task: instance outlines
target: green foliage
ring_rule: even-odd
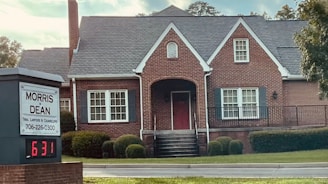
[[[110,139],[110,138],[106,133],[93,131],[80,131],[73,137],[72,144],[72,149],[75,157],[76,156],[81,157],[100,158],[102,157],[102,146],[103,142]]]
[[[21,44],[14,40],[15,41],[10,41],[10,39],[4,36],[0,36],[0,68],[15,67],[16,67],[19,60],[20,60],[20,56],[22,51],[22,47]]]
[[[221,13],[214,8],[216,7],[211,6],[206,2],[201,1],[197,1],[189,5],[188,9],[185,10],[192,15],[197,16],[217,16]]]
[[[296,18],[296,11],[294,9],[290,7],[287,4],[283,6],[281,10],[280,10],[276,13],[275,18],[279,19],[280,20],[295,20]]]
[[[114,158],[114,148],[113,148],[115,141],[113,140],[106,140],[108,141],[104,141],[103,145],[102,143],[102,147],[103,157],[106,158]]]
[[[72,113],[67,111],[61,111],[60,114],[60,122],[61,132],[62,134],[66,132],[73,131],[75,130],[75,122],[74,117]]]
[[[67,155],[73,156],[72,143],[73,137],[79,132],[75,131],[69,131],[71,132],[67,132],[63,134],[62,134],[61,138],[62,142],[62,154]]]
[[[146,156],[146,152],[144,146],[139,144],[131,144],[126,148],[125,153],[126,157],[129,158],[145,158]]]
[[[219,137],[215,140],[221,143],[222,147],[222,151],[223,155],[228,155],[229,153],[229,144],[231,140],[232,142],[232,138],[228,136],[223,136]]]
[[[264,131],[252,132],[249,136],[250,142],[252,147],[254,151],[259,153],[280,152],[294,151],[305,150],[310,150],[328,148],[328,128],[320,128],[316,129],[299,130],[281,131]]]
[[[125,134],[127,135],[123,135],[116,139],[115,143],[114,144],[114,148],[115,156],[119,158],[124,158],[126,157],[125,152],[126,148],[131,144],[138,144],[143,145],[143,143],[140,139],[140,138],[134,135],[130,134]]]
[[[222,147],[221,143],[217,141],[210,141],[208,147],[208,155],[210,156],[221,155],[223,154]]]
[[[238,154],[242,154],[243,150],[243,145],[242,141],[238,140],[232,140],[231,142],[230,140],[229,147],[229,154],[231,155]]]
[[[320,98],[328,98],[328,37],[328,1],[324,0],[307,0],[301,2],[298,9],[300,18],[308,21],[308,25],[302,29],[302,31],[297,33],[294,38],[296,43],[299,47],[302,56],[301,61],[301,66],[303,75],[309,80],[319,82],[320,94]]]

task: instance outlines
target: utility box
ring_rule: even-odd
[[[1,149],[0,154],[0,165],[36,164],[45,163],[61,162],[61,142],[60,119],[60,95],[59,88],[64,79],[61,76],[37,71],[30,70],[23,68],[2,68],[0,71],[0,145]]]

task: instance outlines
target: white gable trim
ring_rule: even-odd
[[[203,69],[204,72],[208,72],[212,70],[209,66],[198,53],[189,42],[178,29],[173,23],[170,23],[168,26],[157,40],[155,43],[137,67],[137,68],[133,70],[136,73],[142,73],[147,61],[148,61],[151,56],[160,44],[171,29],[173,29],[173,30],[186,45],[198,60]]]
[[[270,51],[265,45],[252,30],[243,19],[244,18],[239,18],[235,25],[232,28],[211,56],[207,62],[209,66],[211,63],[221,50],[231,36],[236,30],[240,24],[244,26],[245,28],[266,53],[278,67],[279,72],[280,72],[282,77],[290,75],[287,69],[281,65],[281,64],[278,60]]]

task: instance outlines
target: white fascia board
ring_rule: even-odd
[[[136,74],[86,74],[84,75],[68,75],[68,78],[82,79],[86,79],[90,80],[95,79],[121,79],[138,78],[134,75]]]
[[[173,23],[170,23],[168,26],[157,40],[155,43],[137,67],[137,68],[133,70],[136,73],[142,73],[147,61],[148,61],[151,56],[158,47],[170,30],[173,29],[175,32],[179,37],[186,45],[198,60],[203,69],[204,72],[208,72],[212,70],[209,66],[198,53],[184,36]]]
[[[287,81],[290,80],[306,80],[306,78],[302,75],[289,75],[285,77],[283,77],[283,80]]]
[[[231,36],[236,30],[240,24],[244,27],[255,40],[261,47],[270,58],[278,67],[279,72],[280,72],[282,77],[288,76],[290,75],[287,69],[281,65],[281,64],[278,60],[265,45],[253,31],[244,20],[244,19],[240,17],[236,23],[223,40],[219,45],[218,47],[211,56],[207,62],[209,66],[211,63],[221,50]]]

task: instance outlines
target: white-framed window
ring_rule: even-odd
[[[127,122],[128,120],[128,91],[126,90],[89,90],[88,93],[88,118],[89,122],[93,123],[102,122]]]
[[[246,38],[238,38],[233,40],[234,52],[234,62],[238,63],[249,62],[249,40]]]
[[[174,42],[169,42],[167,45],[167,58],[178,58],[178,45]]]
[[[259,92],[258,88],[223,88],[221,92],[222,96],[221,95],[222,109],[222,115],[223,119],[258,119],[259,117]]]
[[[66,111],[70,112],[71,110],[70,106],[71,102],[70,104],[70,98],[60,98],[60,110],[62,111]]]

